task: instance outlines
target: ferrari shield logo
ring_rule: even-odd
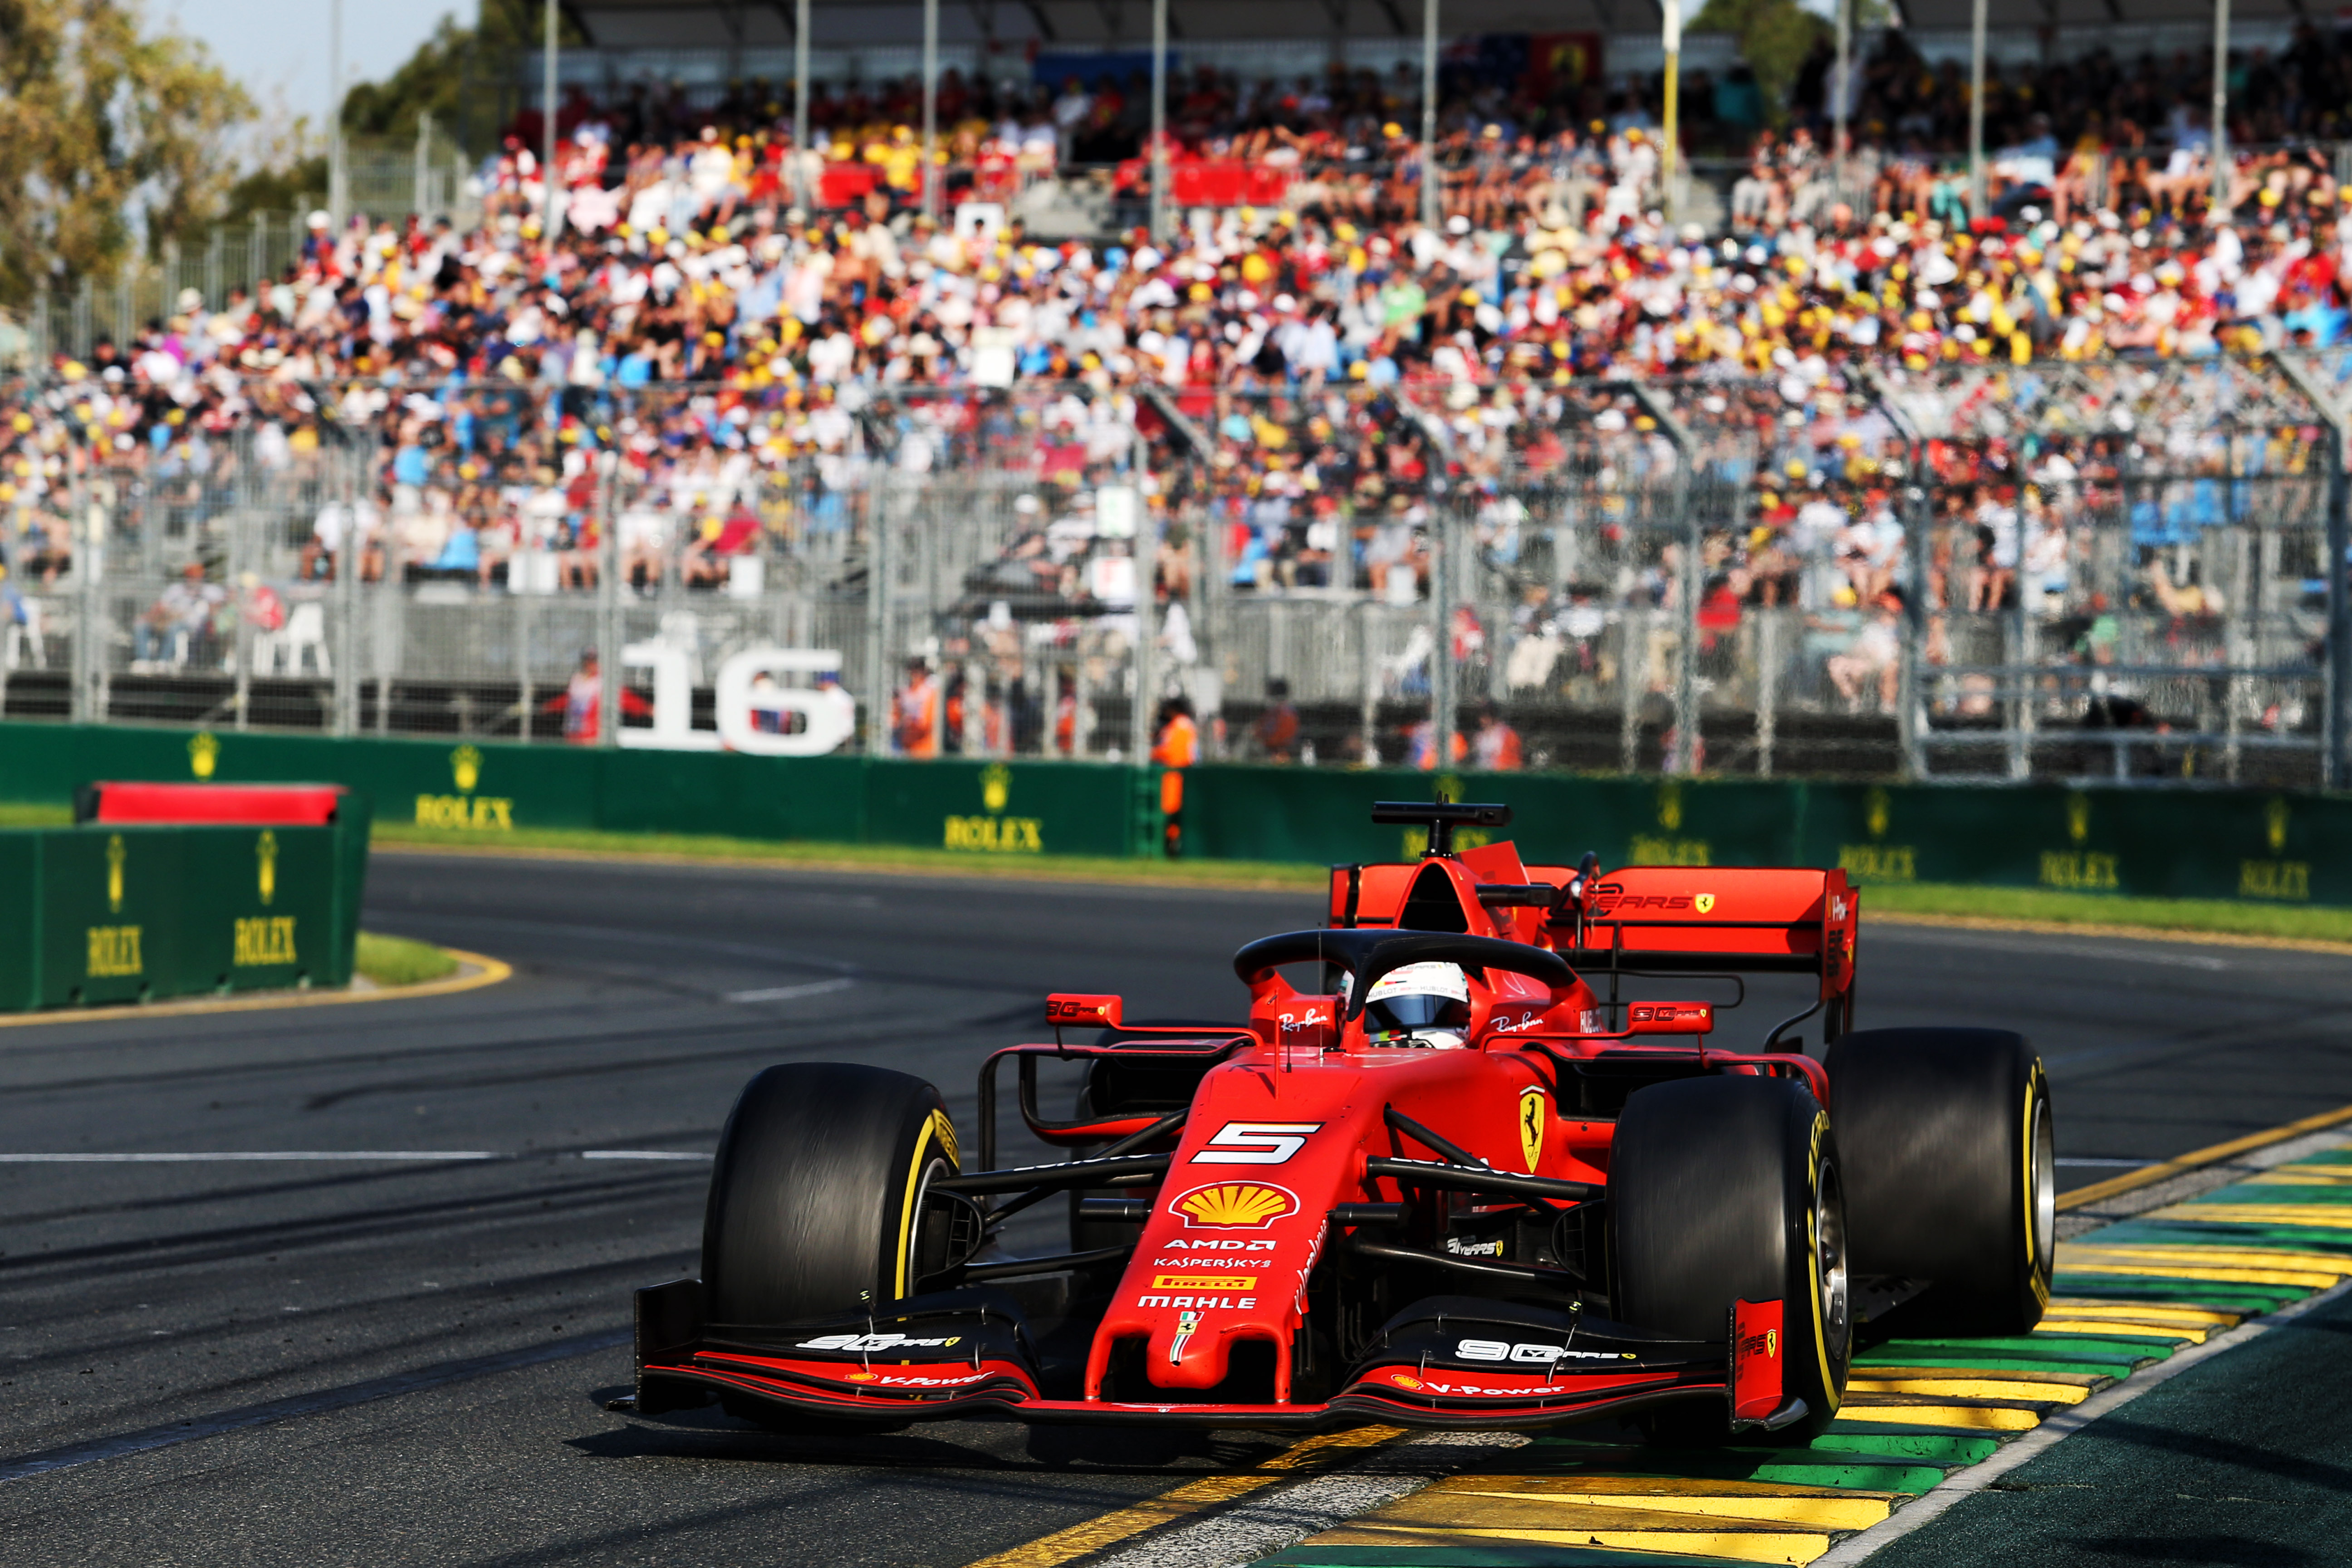
[[[1710,913],[1716,903],[1715,894],[1707,893],[1701,893],[1694,896],[1693,904],[1697,912],[1703,915]]]
[[[1544,1145],[1546,1115],[1544,1093],[1540,1088],[1530,1087],[1521,1092],[1518,1110],[1518,1128],[1522,1150],[1528,1170],[1532,1175],[1537,1170]]]

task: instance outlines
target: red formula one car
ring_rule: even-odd
[[[863,1065],[772,1067],[745,1088],[723,1131],[708,1202],[701,1275],[637,1293],[638,1409],[649,1415],[709,1403],[783,1427],[973,1416],[1306,1429],[1370,1420],[1417,1426],[1537,1426],[1617,1413],[1675,1433],[1818,1430],[1838,1410],[1858,1325],[1894,1318],[1921,1331],[2020,1332],[2038,1321],[2049,1293],[2054,1226],[2050,1099],[2040,1060],[2019,1035],[1970,1027],[1852,1032],[1859,897],[1837,870],[1524,866],[1511,844],[1453,851],[1455,827],[1507,826],[1507,807],[1441,803],[1376,806],[1376,821],[1429,824],[1430,848],[1417,863],[1335,868],[1327,926],[1253,941],[1234,957],[1249,1015],[1234,1026],[1127,1026],[1118,996],[1064,994],[1047,1001],[1057,1040],[1000,1050],[980,1072],[978,1160],[968,1162],[940,1092],[917,1078]],[[1745,1050],[1712,1046],[1717,1003],[1630,999],[1627,981],[1676,975],[1745,990],[1744,971],[1804,974],[1811,1005]],[[1029,1130],[1076,1158],[1004,1170],[993,1159],[998,1076],[1009,1061]],[[1004,1222],[1057,1195],[1071,1204],[1072,1249],[1054,1257],[1003,1257]],[[1037,1103],[1039,1063],[1085,1064],[1076,1115],[1058,1121]],[[1810,1058],[1794,1031],[1816,1017],[1828,1050]]]

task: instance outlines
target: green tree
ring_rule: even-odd
[[[1777,126],[1788,119],[1790,93],[1805,61],[1819,41],[1832,34],[1832,25],[1794,0],[1709,0],[1689,25],[1689,32],[1729,33],[1735,37],[1739,55],[1754,72],[1768,120]]]
[[[254,104],[198,43],[173,31],[150,29],[132,0],[0,0],[0,299],[22,301],[44,278],[58,284],[115,268],[143,238],[151,253],[209,223],[236,172],[232,138],[254,115]]]
[[[538,0],[482,0],[476,26],[465,27],[445,14],[433,35],[383,81],[357,84],[347,92],[342,107],[342,123],[347,133],[407,138],[415,135],[420,115],[430,112],[445,132],[454,132],[461,121],[469,60],[477,79],[493,78],[507,68],[514,49],[538,49],[543,39],[543,9]],[[576,47],[587,40],[567,12],[560,17],[559,46]]]

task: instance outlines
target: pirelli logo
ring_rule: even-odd
[[[1251,1291],[1256,1289],[1255,1276],[1167,1273],[1155,1275],[1152,1287],[1156,1290],[1213,1290]]]

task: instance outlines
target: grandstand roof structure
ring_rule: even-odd
[[[776,47],[794,43],[795,0],[561,0],[595,44],[609,47]],[[1423,0],[1168,0],[1171,49],[1190,40],[1228,42],[1259,39],[1402,39],[1421,35]],[[989,40],[1012,49],[1146,50],[1150,40],[1152,0],[939,0],[941,44],[968,46]],[[1440,0],[1439,29],[1446,37],[1491,33],[1639,35],[1655,32],[1661,16],[1658,0]],[[2210,23],[2212,0],[1988,0],[1988,26],[2000,33],[2116,28],[2119,40],[2147,26]],[[921,0],[810,0],[812,47],[913,45],[921,39]],[[1924,31],[1966,30],[1972,25],[1972,0],[1887,0],[1906,27]],[[2275,24],[2312,16],[2333,19],[2304,0],[2230,0],[2232,20]]]

